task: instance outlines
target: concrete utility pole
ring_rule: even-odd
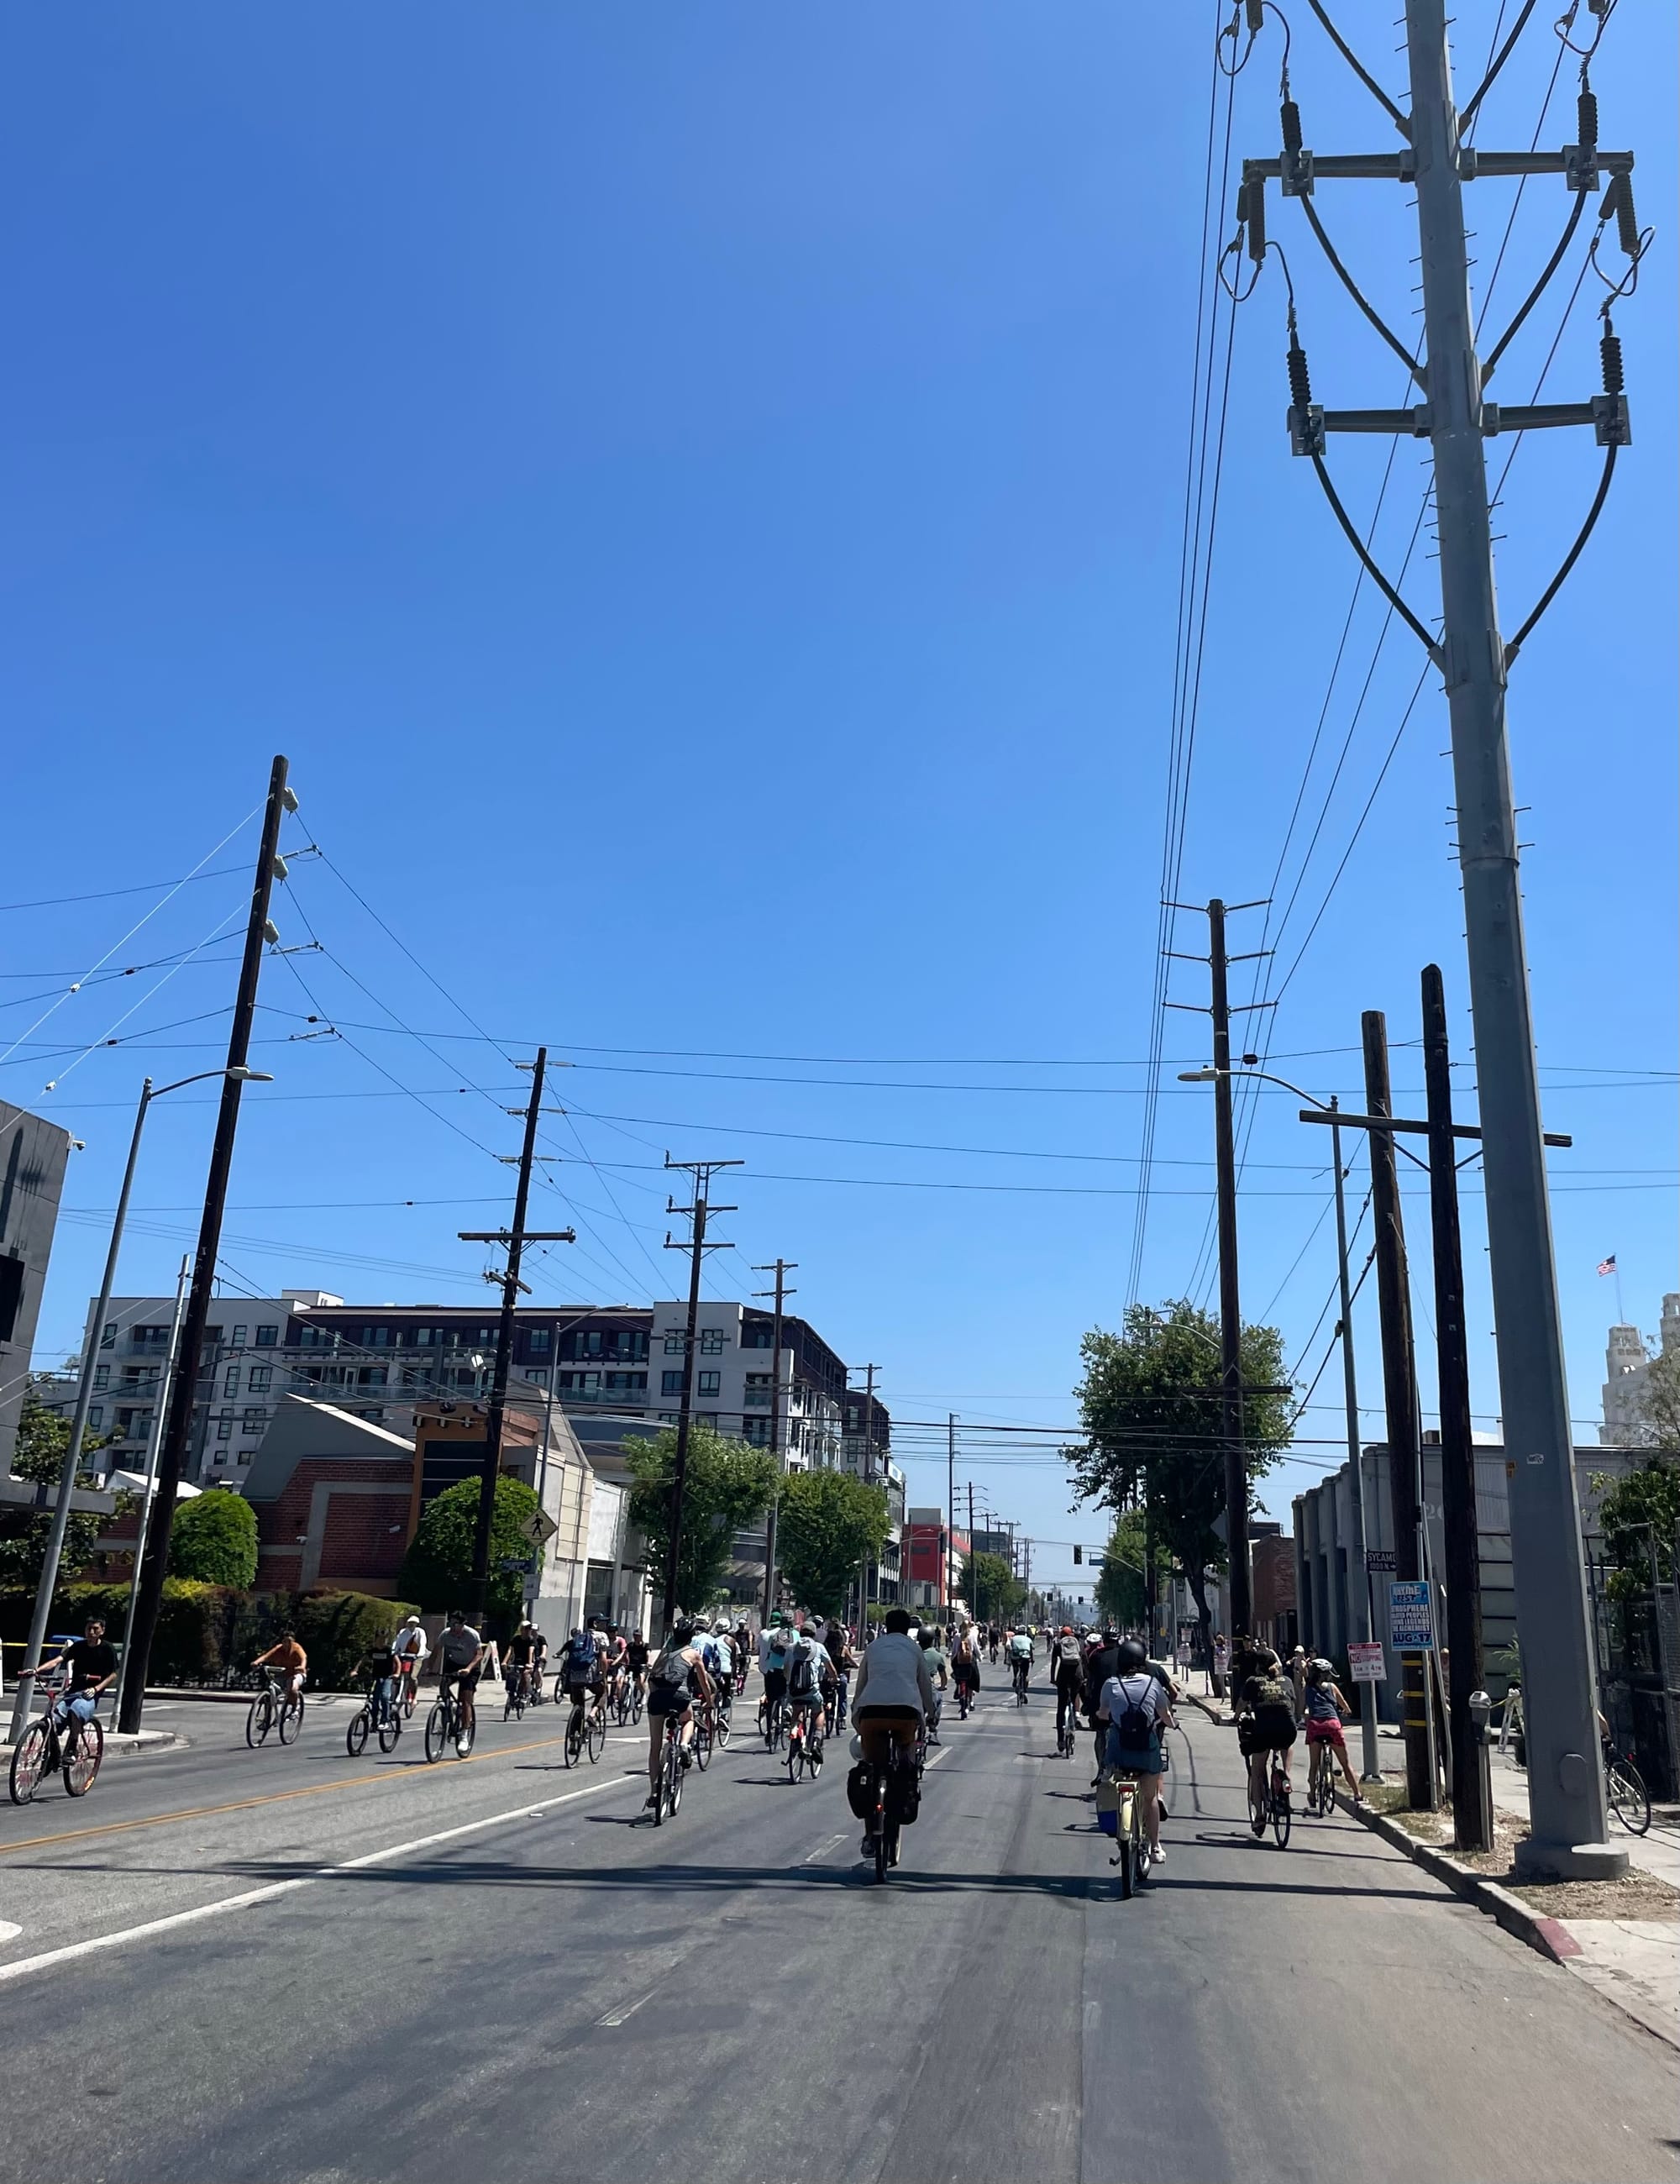
[[[872,1481],[874,1453],[873,1412],[875,1377],[878,1367],[872,1362],[861,1368],[866,1372],[866,1383],[864,1404],[864,1445],[862,1460],[862,1476],[865,1485]],[[868,1597],[867,1582],[869,1559],[866,1552],[860,1560],[859,1579],[859,1627],[861,1631],[866,1624]]]
[[[955,1488],[954,1474],[957,1417],[955,1413],[948,1413],[947,1435],[948,1444],[948,1498],[946,1593],[946,1606],[948,1612],[954,1604],[955,1596],[954,1561]],[[970,1538],[970,1556],[974,1554],[971,1523]]]
[[[691,1220],[691,1240],[685,1245],[667,1236],[664,1248],[688,1251],[691,1254],[690,1283],[687,1312],[682,1382],[672,1485],[669,1549],[663,1604],[663,1635],[667,1641],[677,1618],[677,1581],[686,1478],[691,1432],[700,1284],[705,1253],[710,1250],[733,1248],[732,1245],[711,1242],[706,1234],[709,1213],[738,1211],[734,1206],[713,1207],[708,1202],[709,1182],[715,1171],[743,1164],[739,1159],[681,1162],[673,1162],[666,1152],[665,1168],[688,1172],[694,1178],[693,1204],[682,1208],[668,1198],[667,1212],[684,1215]]]
[[[1371,1578],[1366,1561],[1367,1542],[1364,1490],[1362,1440],[1358,1402],[1344,1187],[1339,1120],[1332,1122],[1332,1137],[1338,1272],[1339,1329],[1343,1354],[1346,1427],[1349,1465],[1350,1500],[1355,1518],[1355,1544],[1361,1566],[1355,1590],[1356,1601],[1361,1603],[1360,1627],[1363,1641],[1370,1643],[1375,1636]],[[1367,1681],[1360,1685],[1362,1780],[1376,1782],[1382,1780],[1377,1753],[1375,1683]],[[1339,1112],[1339,1101],[1332,1095],[1329,1104],[1333,1117]]]
[[[505,1245],[507,1257],[501,1281],[502,1296],[475,1529],[469,1598],[470,1619],[481,1627],[487,1613],[489,1583],[488,1565],[519,1295],[527,1287],[520,1278],[523,1248],[527,1242],[575,1241],[575,1231],[531,1232],[526,1227],[531,1181],[547,1066],[547,1048],[539,1048],[532,1069],[531,1094],[522,1117],[525,1124],[512,1228],[492,1232],[458,1232],[461,1240]]]
[[[774,1297],[772,1323],[772,1377],[770,1435],[771,1452],[776,1466],[778,1498],[781,1481],[786,1474],[782,1433],[782,1357],[785,1298],[797,1292],[785,1285],[785,1274],[798,1266],[779,1257],[775,1262],[754,1268],[753,1271],[774,1271],[774,1287],[770,1290],[754,1292],[755,1296]],[[768,1624],[774,1610],[776,1596],[776,1535],[778,1518],[778,1499],[772,1498],[767,1518],[765,1571],[762,1602],[762,1619]]]
[[[125,1680],[118,1726],[126,1733],[141,1728],[146,1677],[160,1609],[177,1497],[191,1434],[209,1305],[214,1292],[221,1223],[235,1141],[242,1084],[250,1075],[248,1057],[264,945],[278,938],[269,919],[273,881],[286,875],[278,847],[282,816],[298,805],[288,784],[288,762],[283,755],[273,760],[192,1274],[182,1326],[178,1363],[170,1392],[153,1506],[138,1550],[138,1569],[130,1638],[131,1670]]]

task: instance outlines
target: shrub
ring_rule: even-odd
[[[244,1591],[253,1583],[258,1564],[258,1528],[254,1508],[241,1494],[223,1487],[208,1490],[177,1507],[171,1529],[168,1565],[170,1575]]]
[[[398,1581],[424,1610],[437,1613],[465,1605],[470,1581],[473,1542],[481,1491],[479,1479],[465,1479],[444,1490],[425,1507],[403,1563]],[[541,1508],[537,1493],[521,1481],[504,1474],[497,1479],[489,1552],[488,1621],[509,1628],[519,1618],[524,1601],[523,1574],[501,1570],[502,1558],[524,1557],[534,1552],[523,1528]]]

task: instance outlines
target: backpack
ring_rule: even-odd
[[[574,1669],[592,1671],[597,1663],[597,1645],[594,1634],[587,1630],[571,1641],[571,1664]]]
[[[1121,1693],[1126,1702],[1124,1710],[1112,1723],[1121,1747],[1134,1749],[1146,1746],[1151,1741],[1154,1720],[1139,1699],[1132,1698],[1126,1690],[1127,1682],[1143,1682],[1146,1687],[1154,1681],[1145,1672],[1140,1671],[1120,1681]]]
[[[672,1650],[663,1654],[651,1671],[651,1682],[674,1690],[687,1687],[690,1677],[690,1664],[681,1650]]]
[[[788,1673],[788,1690],[790,1696],[809,1696],[815,1689],[815,1675],[812,1660],[808,1650],[801,1648],[792,1662]]]
[[[1080,1652],[1077,1641],[1071,1635],[1061,1638],[1058,1644],[1058,1659],[1060,1663],[1067,1666],[1076,1667],[1080,1664]]]

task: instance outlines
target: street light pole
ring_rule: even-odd
[[[120,1719],[127,1677],[131,1639],[138,1588],[139,1551],[149,1517],[167,1401],[175,1362],[192,1260],[184,1255],[178,1273],[176,1294],[165,1352],[153,1390],[154,1411],[147,1442],[140,1514],[126,1614],[114,1711]]]
[[[1374,1635],[1371,1577],[1366,1564],[1366,1536],[1362,1469],[1363,1460],[1352,1323],[1344,1185],[1339,1122],[1331,1124],[1338,1267],[1338,1293],[1351,1500],[1360,1567],[1355,1596],[1360,1603],[1362,1640],[1370,1644]],[[1362,1780],[1379,1783],[1382,1779],[1377,1756],[1375,1685],[1368,1680],[1360,1685]],[[1338,1112],[1339,1101],[1333,1095],[1328,1104],[1332,1116]]]

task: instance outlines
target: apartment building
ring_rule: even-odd
[[[481,1306],[356,1306],[325,1290],[283,1290],[273,1299],[217,1298],[207,1328],[186,1476],[237,1484],[245,1476],[284,1395],[309,1396],[405,1437],[412,1435],[416,1407],[482,1399],[488,1391],[497,1334],[496,1313]],[[648,1306],[521,1307],[517,1313],[509,1400],[522,1411],[554,1407],[573,1417],[674,1423],[680,1407],[686,1345],[686,1303],[674,1301]],[[782,1390],[782,1444],[790,1468],[828,1468],[842,1462],[847,1368],[805,1320],[785,1316],[781,1360],[772,1357],[773,1318],[748,1304],[707,1301],[699,1308],[694,1365],[694,1415],[725,1433],[768,1447],[778,1375]],[[90,1429],[114,1439],[108,1457],[113,1468],[138,1468],[154,1427],[175,1301],[171,1296],[114,1298],[102,1328],[94,1328],[91,1305],[86,1340],[98,1343]],[[884,1451],[890,1422],[878,1404],[875,1446]]]

